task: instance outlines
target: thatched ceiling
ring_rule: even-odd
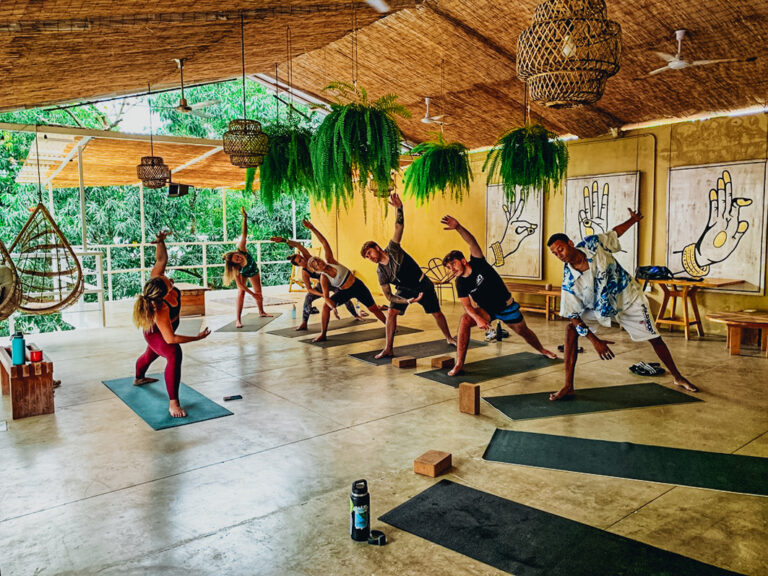
[[[400,124],[409,140],[423,141],[436,126],[421,124],[425,95],[434,98],[432,114],[448,113],[447,136],[474,147],[492,144],[498,134],[522,122],[522,85],[515,77],[516,40],[521,31],[530,24],[537,1],[455,0],[389,1],[392,13],[380,15],[364,3],[313,0],[286,2],[234,2],[226,8],[256,10],[247,31],[248,73],[272,73],[275,61],[285,62],[285,25],[291,25],[294,50],[294,86],[318,97],[329,80],[350,80],[352,73],[351,6],[357,5],[359,81],[374,97],[394,91],[415,117]],[[240,71],[238,19],[212,20],[209,15],[223,7],[212,0],[167,0],[163,3],[129,0],[119,3],[103,0],[15,0],[0,3],[0,101],[0,110],[141,91],[148,81],[159,87],[177,84],[174,58],[186,57],[185,78],[189,83],[236,77]],[[768,3],[764,0],[710,0],[704,4],[695,0],[607,0],[608,15],[622,25],[624,49],[620,72],[609,80],[604,97],[595,106],[557,111],[532,106],[532,114],[543,116],[546,124],[558,132],[590,137],[629,123],[765,104],[768,87]],[[665,72],[649,78],[646,73],[664,64],[652,51],[675,52],[674,30],[688,29],[682,56],[692,59],[713,59],[757,56],[757,61],[711,65]],[[441,90],[440,63],[444,58],[445,81]],[[50,31],[68,25],[71,31]],[[175,16],[187,21],[170,22]],[[76,21],[90,18],[88,25]]]

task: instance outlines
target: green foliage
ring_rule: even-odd
[[[527,125],[527,126],[507,132],[498,141],[489,153],[483,166],[483,171],[488,170],[488,185],[499,176],[507,200],[514,202],[518,187],[522,196],[526,198],[531,191],[549,194],[553,188],[557,189],[566,175],[568,159],[568,151],[565,143],[541,125]]]
[[[392,172],[399,169],[401,132],[393,116],[410,117],[410,111],[396,103],[396,95],[388,94],[369,104],[367,93],[364,89],[344,83],[334,82],[325,89],[336,93],[336,102],[331,105],[331,111],[319,126],[311,142],[311,157],[315,175],[316,189],[310,191],[311,197],[329,209],[335,204],[348,205],[354,194],[355,184],[362,189],[370,185],[378,190],[389,190]]]
[[[414,147],[410,154],[418,156],[406,170],[404,174],[404,193],[417,199],[418,204],[422,204],[432,199],[439,191],[444,198],[447,194],[454,200],[462,202],[464,193],[469,193],[469,184],[473,177],[470,168],[468,150],[463,144],[456,142],[446,142],[442,134],[438,134],[435,140],[421,143]]]

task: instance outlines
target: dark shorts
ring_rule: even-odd
[[[339,290],[332,295],[331,299],[336,305],[340,305],[344,304],[351,299],[355,298],[364,305],[369,308],[375,304],[374,299],[369,290],[361,280],[357,278],[349,289]]]
[[[524,319],[520,309],[520,305],[515,301],[514,301],[501,311],[490,315],[492,320],[497,319],[509,324],[515,324],[520,322]]]
[[[423,293],[422,299],[418,302],[427,314],[434,314],[440,311],[440,306],[437,294],[433,284],[429,279],[425,278],[417,289],[412,289],[400,287],[397,288],[396,295],[408,299],[418,297],[419,293]],[[407,303],[391,303],[390,308],[395,309],[404,314],[409,304]]]

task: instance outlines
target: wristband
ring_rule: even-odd
[[[589,330],[586,326],[578,325],[575,327],[579,336],[584,336],[584,337],[588,335],[590,331]]]

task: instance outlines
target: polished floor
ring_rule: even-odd
[[[352,481],[365,477],[369,481],[374,518],[432,485],[435,480],[412,473],[413,458],[430,449],[452,452],[454,466],[447,479],[740,573],[768,575],[768,498],[487,462],[480,459],[495,427],[564,435],[768,457],[768,360],[755,349],[737,357],[728,356],[722,337],[687,342],[677,333],[666,338],[681,370],[703,389],[700,403],[512,422],[483,402],[479,417],[459,413],[455,389],[413,376],[413,371],[361,363],[346,354],[373,349],[377,341],[321,350],[265,331],[292,325],[290,306],[270,307],[284,314],[259,333],[214,333],[205,341],[184,345],[183,381],[217,402],[225,395],[242,394],[243,400],[226,404],[233,416],[155,432],[101,384],[101,380],[131,375],[135,358],[143,351],[143,339],[130,325],[127,306],[110,308],[109,327],[30,337],[53,357],[56,375],[64,383],[55,396],[56,414],[12,421],[7,396],[0,407],[0,572],[1,576],[66,574],[133,575],[491,575],[497,570],[374,520],[373,527],[386,532],[390,543],[382,548],[353,543],[348,536],[348,494]],[[645,381],[626,370],[633,362],[654,360],[650,346],[632,344],[624,333],[614,330],[616,359],[605,363],[589,348],[577,367],[577,386],[593,387]],[[482,394],[495,395],[557,390],[563,383],[563,369],[561,365],[483,383]],[[414,309],[402,321],[425,332],[399,337],[400,344],[439,338],[433,319]],[[562,344],[563,324],[528,313],[527,320],[547,346]],[[214,329],[232,320],[232,305],[218,299],[210,302],[206,324]],[[525,344],[513,335],[508,342],[470,351],[470,359],[525,350]],[[450,324],[456,327],[460,306],[451,304],[446,309]]]

